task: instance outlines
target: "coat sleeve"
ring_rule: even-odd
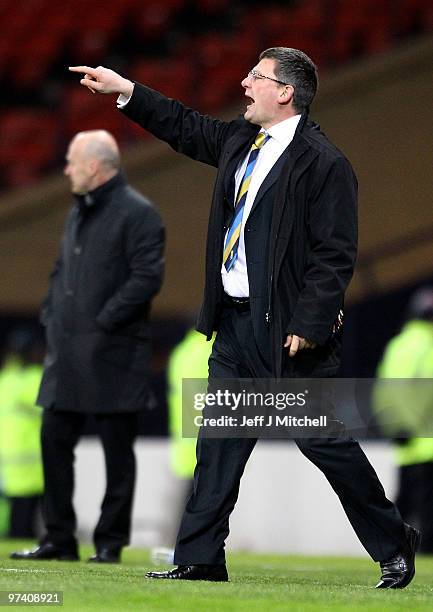
[[[130,273],[126,281],[106,303],[97,317],[97,323],[107,331],[112,331],[119,327],[132,321],[143,313],[151,300],[158,292],[162,284],[164,263],[163,255],[165,238],[165,231],[159,214],[152,206],[146,205],[128,221],[125,238],[126,250],[126,256]]]
[[[47,327],[52,317],[53,301],[53,292],[55,283],[58,282],[59,276],[64,265],[64,259],[63,254],[65,242],[65,237],[70,230],[73,220],[74,210],[71,208],[66,218],[62,238],[60,244],[60,250],[59,254],[49,278],[49,289],[42,303],[39,320],[44,327]]]
[[[234,122],[225,122],[200,113],[187,107],[180,102],[166,97],[158,92],[136,82],[132,96],[128,103],[120,109],[125,115],[158,138],[166,142],[176,151],[184,154],[198,161],[217,167],[218,165],[224,141],[236,128]]]
[[[55,262],[54,268],[50,275],[49,286],[48,291],[42,303],[41,308],[39,320],[44,327],[48,326],[52,316],[52,309],[53,285],[56,281],[60,268],[62,264],[61,259],[61,255]]]
[[[293,315],[285,332],[295,334],[322,345],[330,338],[340,310],[343,305],[345,291],[353,274],[357,249],[357,181],[349,162],[343,157],[338,157],[333,162],[311,197],[307,222],[310,247],[303,284]]]

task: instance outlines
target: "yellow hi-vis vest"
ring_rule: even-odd
[[[388,343],[383,357],[378,367],[377,376],[381,379],[401,379],[401,384],[378,380],[374,392],[374,407],[376,415],[386,434],[394,435],[400,432],[413,435],[406,444],[400,446],[396,449],[397,461],[400,466],[410,465],[433,461],[433,425],[427,428],[431,437],[418,437],[422,432],[422,423],[433,422],[433,386],[431,380],[417,381],[417,379],[433,379],[433,323],[421,320],[413,320],[406,323],[399,334]]]
[[[192,478],[196,462],[196,440],[192,438],[182,438],[182,378],[208,379],[208,361],[212,348],[213,342],[208,342],[202,334],[194,330],[189,330],[183,340],[175,348],[170,357],[168,367],[168,386],[169,427],[171,438],[171,459],[172,469],[178,478]]]
[[[42,494],[44,489],[40,439],[41,421],[41,409],[34,404],[36,398],[42,374],[42,367],[35,364],[23,366],[16,360],[9,360],[0,373],[0,488],[7,497],[22,497]]]

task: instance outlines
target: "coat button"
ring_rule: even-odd
[[[71,297],[72,296],[74,295],[74,291],[71,289],[67,289],[66,291],[66,295]]]
[[[76,255],[80,255],[81,253],[81,246],[76,246],[74,249],[75,256]]]

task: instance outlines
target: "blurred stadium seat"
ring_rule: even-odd
[[[0,164],[3,174],[10,186],[28,185],[43,171],[50,167],[56,145],[58,123],[57,119],[53,114],[31,109],[21,109],[17,110],[10,110],[2,114],[0,122]]]
[[[62,131],[64,136],[64,142],[67,143],[77,132],[86,130],[99,129],[106,129],[114,134],[117,140],[122,143],[127,139],[125,127],[125,123],[119,113],[114,112],[114,103],[112,98],[107,96],[103,98],[95,95],[90,95],[87,90],[73,86],[69,86],[64,93],[61,116]]]

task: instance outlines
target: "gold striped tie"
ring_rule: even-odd
[[[242,221],[243,214],[249,186],[251,181],[252,175],[260,150],[270,137],[269,135],[263,132],[259,132],[251,148],[246,168],[239,190],[236,200],[234,214],[229,226],[225,240],[223,256],[223,263],[227,271],[231,270],[237,260]]]

